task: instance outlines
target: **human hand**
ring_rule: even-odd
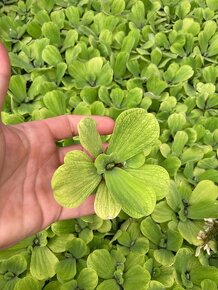
[[[36,233],[45,228],[55,221],[87,215],[94,213],[94,196],[90,196],[82,205],[77,208],[71,209],[61,207],[55,200],[52,193],[51,184],[51,179],[56,168],[62,164],[65,155],[68,151],[82,149],[81,145],[74,145],[60,148],[56,147],[56,141],[77,135],[77,124],[85,116],[73,115],[66,115],[39,121],[35,121],[14,125],[5,125],[0,122],[0,227],[0,249],[8,247],[23,239]],[[0,112],[7,92],[10,75],[10,68],[8,55],[2,44],[0,44]],[[107,117],[93,116],[97,123],[97,128],[101,134],[111,134],[114,124],[113,120]]]

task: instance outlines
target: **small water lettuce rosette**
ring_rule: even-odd
[[[168,193],[169,179],[169,175],[165,169],[157,165],[145,163],[145,152],[155,144],[159,136],[159,127],[158,122],[153,114],[148,113],[143,109],[137,108],[127,110],[120,114],[117,119],[114,130],[109,141],[107,149],[103,153],[101,138],[96,128],[96,122],[89,117],[82,119],[78,126],[79,137],[81,145],[88,151],[93,158],[89,156],[84,152],[76,150],[67,153],[64,160],[64,164],[57,169],[52,179],[52,185],[54,196],[58,203],[65,207],[69,207],[73,208],[79,206],[92,193],[96,193],[95,203],[94,205],[96,214],[103,219],[113,219],[118,215],[121,209],[130,216],[134,218],[140,218],[148,215],[152,213],[155,207],[156,201],[162,199]]]

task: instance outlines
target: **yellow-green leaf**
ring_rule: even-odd
[[[114,199],[106,186],[104,181],[102,181],[98,188],[97,193],[96,191],[96,196],[94,205],[95,211],[98,216],[103,219],[112,219],[116,217],[119,213],[121,209],[121,207],[119,203]]]
[[[102,145],[101,138],[97,130],[96,125],[96,121],[90,118],[85,118],[79,122],[78,127],[79,134],[80,140],[81,143],[84,148],[95,157],[102,153]]]
[[[151,114],[146,113],[145,110],[137,108],[138,109],[132,109],[125,111],[119,115],[116,121],[115,127],[107,150],[107,154],[111,154],[113,152],[115,155],[115,162],[122,162],[132,157],[141,152],[146,148],[154,144],[159,136],[159,126],[157,121],[155,117]]]
[[[151,186],[147,185],[140,180],[134,177],[129,173],[117,167],[116,167],[111,170],[107,170],[105,173],[105,178],[106,184],[109,190],[116,201],[120,204],[122,208],[126,213],[132,217],[137,218],[143,217],[148,215],[152,213],[154,209],[156,201],[156,196]]]
[[[52,188],[54,192],[54,196],[58,203],[66,207],[76,207],[80,205],[96,188],[100,182],[101,178],[98,174],[92,160],[83,152],[75,150],[68,153],[66,156],[64,161],[65,163],[57,169],[52,179]]]
[[[166,196],[169,190],[169,180],[170,180],[168,172],[162,167],[157,165],[147,164],[146,164],[141,167],[137,169],[135,169],[127,168],[126,171],[130,173],[134,177],[139,179],[147,185],[151,187],[154,192],[155,192],[157,200],[159,200]]]

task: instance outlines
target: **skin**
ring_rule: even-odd
[[[94,196],[90,196],[82,205],[75,209],[64,208],[57,203],[53,196],[51,186],[51,179],[55,171],[63,162],[64,157],[67,152],[73,150],[83,150],[82,146],[76,145],[60,148],[56,148],[56,141],[77,135],[77,124],[85,116],[75,115],[66,115],[44,120],[28,122],[15,125],[4,125],[0,120],[0,228],[0,250],[13,245],[23,239],[37,233],[56,221],[65,219],[74,218],[94,213]],[[0,42],[0,113],[4,102],[8,88],[10,76],[10,67],[8,53],[4,47]],[[98,130],[100,134],[111,134],[114,126],[113,120],[107,117],[93,116],[91,117],[96,120]]]

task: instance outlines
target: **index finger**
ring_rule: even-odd
[[[42,122],[46,124],[47,125],[55,140],[59,140],[72,137],[78,135],[78,131],[77,126],[80,121],[81,120],[88,116],[83,115],[62,115],[64,116],[53,117],[55,118],[50,118],[40,121],[32,121],[35,122]],[[102,135],[107,135],[112,133],[114,126],[114,120],[108,117],[102,116],[98,116],[92,115],[94,116],[89,116],[95,120],[97,124],[97,128],[98,132]]]

